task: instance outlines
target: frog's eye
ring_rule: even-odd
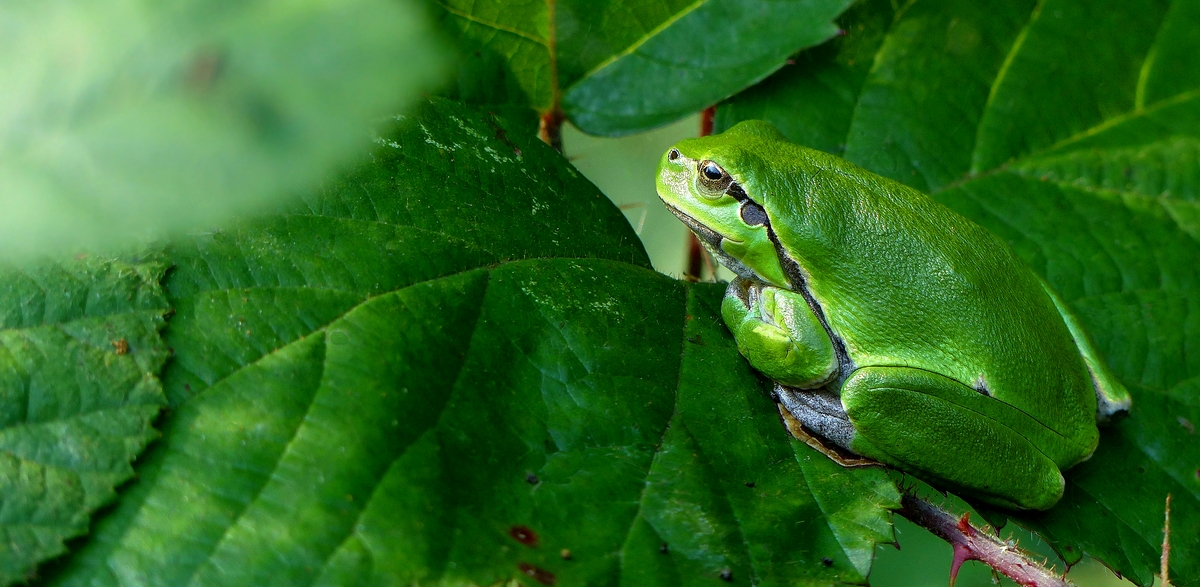
[[[697,183],[701,193],[709,197],[718,197],[725,193],[734,179],[712,160],[706,160],[698,163],[698,168]]]
[[[667,159],[672,162],[678,161],[681,156],[680,152],[676,149],[671,149],[668,153]]]
[[[720,180],[724,175],[724,171],[712,160],[701,162],[701,168],[700,170],[706,179],[715,182]]]

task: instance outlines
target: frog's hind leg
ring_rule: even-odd
[[[1035,443],[1056,442],[1053,432],[1014,408],[984,395],[961,383],[930,371],[905,367],[863,367],[851,374],[842,387],[840,397],[856,433],[850,444],[853,452],[912,472],[928,474],[987,502],[1011,508],[1043,510],[1053,506],[1062,496],[1065,482],[1055,462],[1038,449]]]
[[[1128,392],[1111,371],[1097,350],[1076,316],[1072,313],[1067,305],[1045,281],[1041,280],[1042,286],[1051,298],[1069,330],[1080,353],[1091,374],[1097,399],[1097,423],[1104,424],[1127,413],[1131,405],[1131,398]]]

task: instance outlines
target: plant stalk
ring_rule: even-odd
[[[909,489],[902,492],[900,515],[931,532],[951,545],[954,552],[950,581],[952,587],[962,563],[968,560],[977,560],[987,565],[1021,585],[1028,587],[1068,587],[1072,584],[1052,570],[1033,560],[1028,553],[1012,544],[969,523],[969,512],[958,519],[948,511],[914,494]]]
[[[710,269],[710,274],[715,280],[715,271],[710,263],[705,262],[705,252],[695,234],[689,231],[687,237],[688,243],[687,263],[683,279],[695,282],[703,279],[703,270],[707,265]],[[703,110],[700,115],[700,122],[699,137],[710,136],[714,131],[715,105]]]

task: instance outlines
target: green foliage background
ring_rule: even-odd
[[[863,584],[886,585],[902,572],[890,550],[897,486],[881,469],[843,469],[786,435],[763,383],[742,360],[718,317],[720,285],[684,283],[655,272],[629,216],[646,236],[660,232],[660,208],[616,208],[630,190],[651,196],[653,160],[673,139],[647,134],[609,160],[569,131],[566,152],[604,191],[536,137],[534,120],[566,118],[587,132],[620,136],[679,119],[717,100],[717,129],[746,118],[767,118],[793,138],[919,188],[998,234],[1068,299],[1136,399],[1132,416],[1107,431],[1095,457],[1069,472],[1066,498],[1045,514],[978,511],[1034,547],[1073,564],[1091,556],[1143,586],[1157,573],[1163,498],[1173,495],[1173,581],[1183,587],[1200,582],[1200,445],[1196,443],[1200,277],[1200,58],[1200,2],[859,2],[775,2],[481,2],[380,6],[362,5],[179,6],[175,12],[133,7],[24,8],[5,43],[46,58],[0,63],[19,82],[0,93],[5,254],[24,258],[0,272],[0,584],[128,585]],[[204,226],[270,198],[269,211],[162,241],[150,253],[31,260],[28,254]],[[458,55],[451,84],[406,115],[379,118],[421,91],[449,59],[445,46]],[[72,22],[92,60],[75,64],[62,34]],[[115,34],[121,15],[171,33]],[[378,127],[369,155],[346,161],[365,144],[367,120]],[[642,178],[645,187],[609,187],[620,176]]]

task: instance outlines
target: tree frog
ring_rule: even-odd
[[[907,186],[865,170],[834,156],[793,144],[766,121],[744,121],[719,135],[681,141],[662,156],[656,178],[658,195],[722,264],[737,275],[723,299],[722,314],[741,352],[753,367],[775,382],[777,400],[808,429],[840,449],[904,470],[991,504],[1014,509],[1047,510],[1061,498],[1065,486],[1062,471],[1090,457],[1099,442],[1098,426],[1129,410],[1130,399],[1063,300],[1003,242],[982,227]]]

